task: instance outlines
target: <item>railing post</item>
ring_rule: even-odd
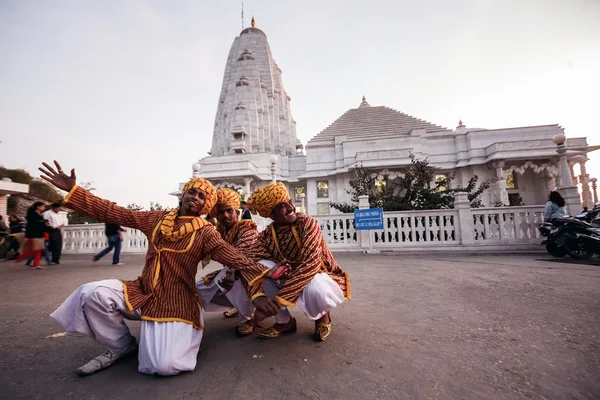
[[[362,230],[357,232],[359,233],[360,246],[363,251],[368,251],[371,247],[372,234],[371,236],[372,231],[368,230]],[[370,208],[369,199],[368,195],[359,196],[359,209],[361,210]]]
[[[455,203],[454,201],[455,208],[458,212],[458,230],[460,237],[460,244],[465,245],[469,245],[474,243],[474,231],[473,216],[471,210],[470,202],[468,199],[468,193],[464,192],[458,192],[454,194],[455,198]]]

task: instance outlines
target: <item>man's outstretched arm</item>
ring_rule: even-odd
[[[65,174],[58,162],[54,161],[56,169],[44,162],[43,164],[45,168],[39,168],[42,173],[41,177],[58,188],[69,193],[62,202],[68,207],[99,221],[107,223],[113,223],[139,230],[143,232],[147,235],[151,234],[152,229],[160,216],[163,212],[150,211],[146,212],[133,211],[119,206],[108,200],[102,199],[93,195],[76,184],[76,176],[73,168],[70,175]]]

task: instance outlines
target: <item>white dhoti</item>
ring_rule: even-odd
[[[208,312],[227,311],[234,307],[240,312],[240,321],[244,322],[249,320],[253,317],[255,309],[241,281],[236,280],[232,289],[223,296],[219,296],[224,290],[218,283],[226,274],[229,268],[225,266],[219,273],[207,286],[202,278],[196,284],[197,292],[203,302],[203,309]],[[276,283],[270,280],[264,280],[263,285],[266,294],[272,297],[280,290]],[[286,323],[290,320],[291,316],[287,308],[283,308],[276,317],[276,323]],[[262,260],[258,262],[269,268],[275,267],[276,263],[268,260]]]
[[[311,281],[309,282],[300,295],[295,305],[300,309],[312,320],[317,320],[344,301],[344,296],[342,291],[338,285],[327,273],[322,272],[315,275]]]
[[[229,268],[225,266],[212,281],[206,284],[202,278],[196,282],[196,287],[197,293],[202,300],[204,310],[208,312],[224,312],[229,310],[234,306],[239,312],[242,323],[252,318],[254,312],[254,308],[250,299],[240,279],[236,280],[232,288],[224,295],[220,294],[226,291],[220,286],[218,282],[224,279]]]
[[[51,316],[69,332],[81,333],[106,346],[115,354],[125,350],[132,340],[132,336],[123,319],[140,320],[140,311],[128,312],[121,281],[114,279],[86,283],[76,289]],[[175,375],[183,371],[193,371],[196,365],[197,355],[204,331],[196,329],[191,325],[181,322],[157,322],[143,320],[141,328],[138,357],[139,363],[138,371],[146,374]]]

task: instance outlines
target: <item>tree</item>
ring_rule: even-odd
[[[352,203],[331,203],[332,207],[346,213],[357,209],[358,197],[362,195],[368,195],[370,206],[374,208],[379,207],[387,211],[438,209],[454,208],[455,192],[468,192],[471,203],[472,208],[482,207],[480,196],[489,186],[489,182],[483,182],[478,185],[478,176],[473,176],[465,187],[449,189],[450,183],[456,177],[452,175],[435,181],[435,169],[430,166],[428,159],[420,160],[411,154],[411,164],[407,169],[404,177],[391,180],[386,175],[383,182],[376,186],[376,175],[359,165],[355,170],[355,177],[349,181],[351,189],[346,192],[351,195]]]
[[[140,206],[135,203],[129,203],[126,208],[135,211],[143,211],[144,209],[144,207]]]
[[[163,206],[158,202],[150,202],[150,211],[169,211],[172,209],[169,207]]]

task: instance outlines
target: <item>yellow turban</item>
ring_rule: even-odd
[[[247,202],[248,209],[254,214],[258,213],[262,217],[269,218],[273,210],[277,205],[290,199],[290,196],[284,183],[280,182],[270,183],[267,185],[256,190],[250,197]]]
[[[235,209],[240,209],[240,197],[239,193],[234,190],[227,188],[223,188],[216,191],[217,199],[216,204],[213,208],[210,214],[211,217],[216,217],[218,212],[217,207],[219,205],[226,205],[231,207]]]
[[[198,189],[204,191],[206,196],[205,203],[203,207],[200,212],[201,215],[208,214],[212,210],[216,203],[217,199],[216,189],[214,187],[208,180],[201,178],[194,178],[186,183],[182,191],[182,198],[186,191],[192,188]]]

